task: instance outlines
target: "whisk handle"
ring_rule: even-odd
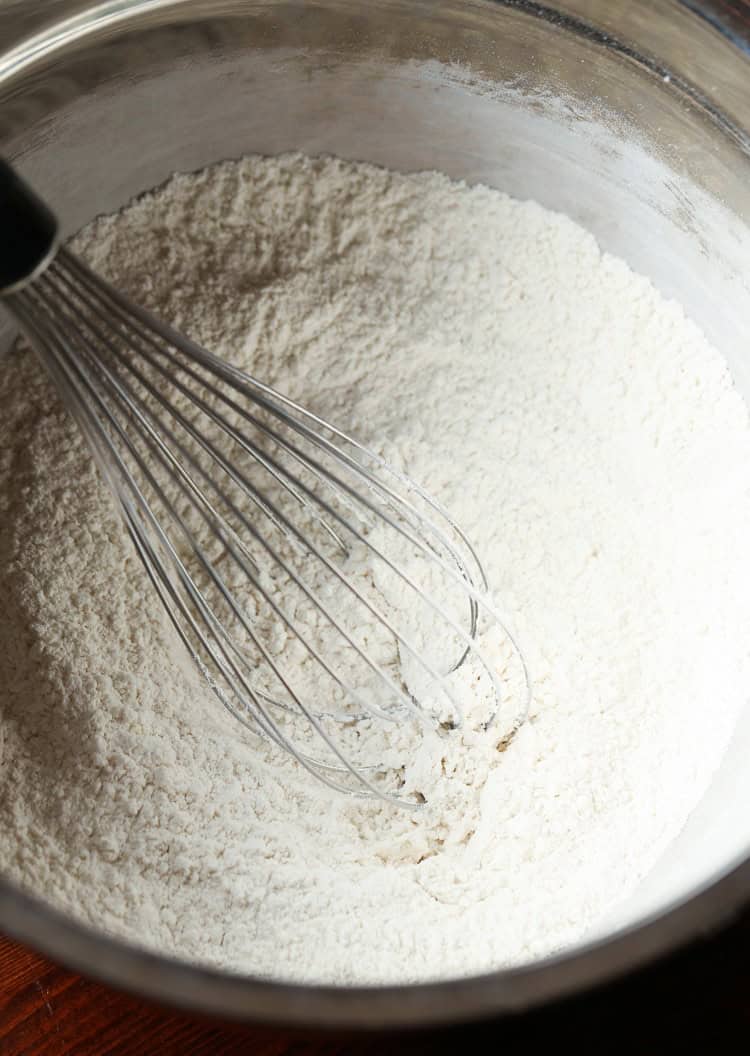
[[[53,213],[7,162],[0,158],[0,296],[16,292],[38,275],[51,260],[56,250],[58,237],[58,223]]]

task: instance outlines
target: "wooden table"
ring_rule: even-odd
[[[327,1037],[227,1026],[163,1010],[76,976],[9,942],[0,938],[0,1056],[293,1056],[371,1056],[407,1052],[410,1056],[447,1051],[457,1056],[468,1050],[509,1055],[516,1052],[551,1054],[558,1049],[607,1054],[626,1050],[636,1056],[674,1051],[716,1053],[750,1051],[750,909],[729,928],[634,977],[586,997],[517,1020],[400,1037]]]

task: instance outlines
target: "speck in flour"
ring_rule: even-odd
[[[477,730],[407,744],[406,777],[428,800],[419,813],[338,797],[289,764],[280,765],[230,721],[181,654],[81,439],[31,354],[17,350],[0,373],[0,563],[5,590],[0,615],[0,864],[6,876],[98,928],[174,955],[269,977],[338,983],[422,980],[484,971],[542,955],[578,940],[639,882],[683,825],[720,760],[746,695],[750,630],[743,584],[750,573],[750,431],[747,413],[721,357],[682,312],[569,219],[483,187],[469,187],[435,174],[400,175],[363,164],[289,155],[248,158],[179,177],[80,233],[75,246],[107,278],[210,348],[363,438],[383,445],[454,514],[474,544],[522,643],[535,684],[531,717],[503,753]]]

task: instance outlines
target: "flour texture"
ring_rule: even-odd
[[[526,961],[577,942],[634,889],[682,827],[719,763],[750,684],[750,617],[743,588],[750,573],[750,422],[724,362],[684,313],[564,216],[435,174],[401,175],[363,164],[289,155],[230,162],[182,176],[80,232],[73,246],[104,276],[202,344],[383,451],[446,506],[470,538],[524,652],[535,685],[530,717],[503,751],[490,730],[428,730],[415,742],[413,727],[388,726],[385,748],[427,802],[416,812],[335,795],[233,723],[181,651],[79,434],[29,350],[17,348],[0,371],[0,564],[4,589],[0,620],[0,870],[16,883],[99,929],[181,957],[269,977],[335,983],[414,981],[463,975]]]

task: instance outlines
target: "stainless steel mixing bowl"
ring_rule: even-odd
[[[750,4],[669,0],[551,0],[546,4],[524,0],[201,0],[0,0],[0,147],[56,206],[68,231],[180,169],[193,169],[225,157],[294,149],[368,160],[403,170],[434,168],[471,181],[481,181],[567,212],[683,304],[728,357],[738,385],[750,397],[750,229]],[[91,930],[0,882],[0,929],[81,971],[154,998],[224,1016],[280,1023],[370,1027],[439,1023],[529,1008],[620,974],[712,927],[743,904],[750,891],[750,827],[749,708],[711,787],[681,835],[635,894],[584,947],[512,970],[439,984],[383,988],[305,987],[226,974],[145,952]],[[0,352],[12,335],[7,325],[0,333]]]

